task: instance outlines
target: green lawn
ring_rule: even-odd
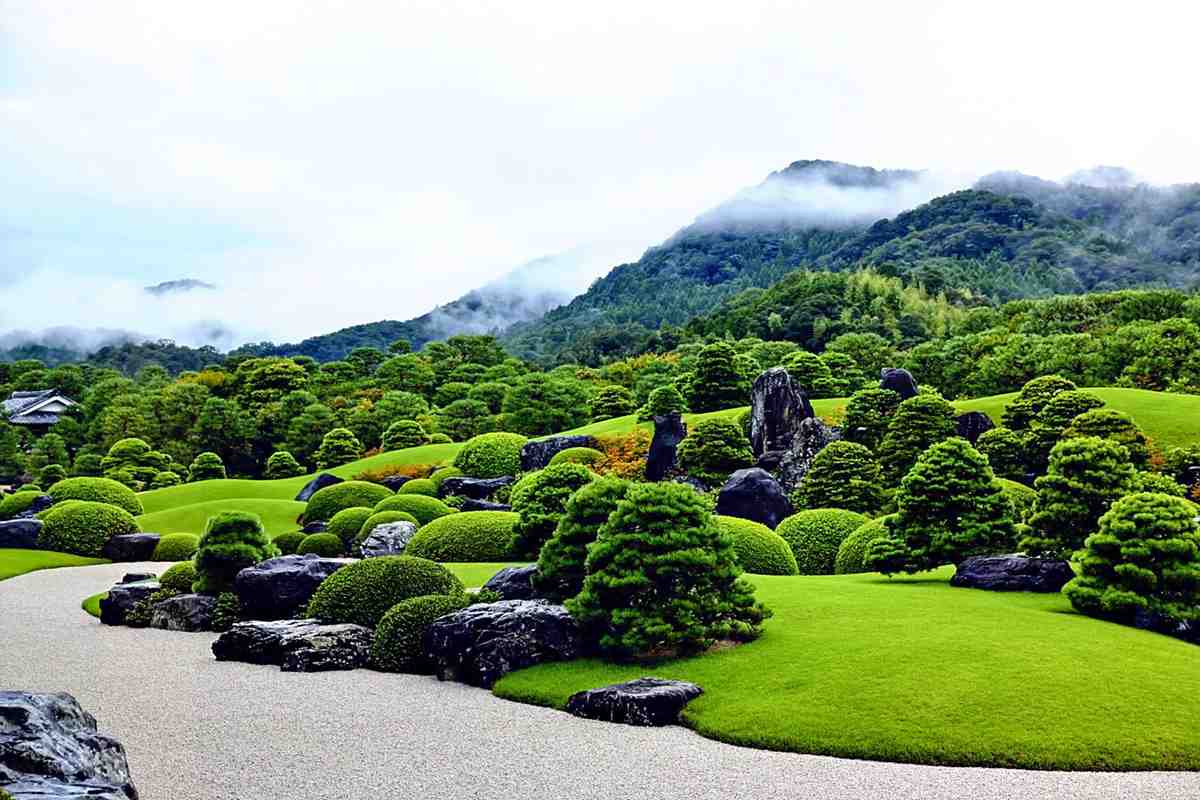
[[[523,563],[511,562],[507,563],[503,562],[453,563],[447,561],[444,565],[462,581],[465,587],[470,588],[480,587],[500,569],[510,566],[521,566]]]
[[[100,618],[100,601],[107,596],[107,592],[101,592],[90,596],[81,603],[81,608],[90,615],[97,618]]]
[[[226,511],[243,511],[258,514],[262,519],[267,533],[273,536],[283,532],[299,530],[298,518],[305,510],[305,503],[281,499],[236,498],[205,501],[138,516],[138,525],[145,531],[164,534],[173,533],[185,533],[202,534],[210,516]]]
[[[89,558],[50,551],[0,548],[0,581],[37,570],[61,567],[69,567],[108,563],[106,559]]]
[[[889,580],[877,575],[786,577],[752,576],[761,597],[776,613],[756,643],[691,659],[653,665],[617,666],[593,660],[546,665],[510,674],[494,687],[499,697],[561,708],[572,692],[646,675],[695,681],[706,693],[686,708],[685,723],[706,737],[752,747],[888,761],[1049,769],[1200,769],[1200,683],[1200,648],[1166,637],[1076,615],[1061,594],[998,593],[949,587],[950,568],[931,575]]]

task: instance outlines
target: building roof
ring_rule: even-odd
[[[9,398],[3,401],[3,410],[10,423],[29,425],[51,425],[59,421],[59,414],[54,411],[42,411],[43,408],[57,402],[69,408],[77,404],[54,388],[46,390],[13,392]]]

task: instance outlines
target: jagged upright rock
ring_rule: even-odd
[[[299,502],[307,502],[318,490],[343,482],[343,479],[332,474],[323,472],[317,475],[304,486],[294,499]]]
[[[417,535],[417,526],[411,522],[405,521],[378,524],[360,545],[360,555],[364,558],[399,555],[403,554],[408,544]]]
[[[956,416],[956,432],[958,436],[967,440],[973,445],[977,442],[980,436],[987,431],[996,427],[989,416],[980,411],[972,411]]]
[[[760,374],[753,384],[751,395],[750,437],[753,454],[757,457],[772,451],[783,451],[789,449],[802,420],[815,416],[805,391],[783,367],[773,367]]]
[[[552,436],[547,439],[533,439],[525,443],[521,450],[521,472],[531,472],[536,469],[545,469],[551,459],[563,451],[571,447],[594,447],[597,441],[590,436]]]
[[[793,506],[777,480],[763,469],[757,467],[735,471],[721,488],[716,505],[716,514],[751,520],[765,525],[773,530],[784,519],[793,513]]]
[[[676,464],[678,446],[687,435],[687,428],[679,412],[671,412],[665,415],[654,417],[655,430],[647,457],[645,474],[648,481],[660,481],[667,477]]]
[[[261,620],[287,619],[304,609],[322,581],[346,564],[354,563],[354,559],[326,558],[311,553],[302,555],[289,555],[269,559],[240,571],[235,578],[234,589],[239,598],[245,618]]]
[[[915,396],[919,393],[918,385],[910,372],[901,368],[882,368],[881,373],[880,388],[896,392],[900,397],[902,401]]]
[[[802,421],[793,440],[792,447],[779,458],[776,474],[780,484],[786,494],[790,494],[800,483],[811,467],[816,455],[828,444],[841,438],[839,431],[827,425],[817,417],[811,417]]]

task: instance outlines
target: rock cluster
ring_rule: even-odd
[[[151,609],[150,627],[165,630],[188,632],[198,632],[211,630],[213,614],[216,607],[216,598],[210,595],[192,594],[181,594],[154,604]]]
[[[235,579],[234,590],[239,598],[244,615],[249,618],[263,620],[288,619],[304,609],[322,581],[345,565],[352,563],[354,559],[328,558],[311,554],[289,555],[269,559],[240,571]]]
[[[970,556],[959,564],[951,581],[951,586],[1003,591],[1059,592],[1066,583],[1076,577],[1068,562],[1056,559],[1034,558],[1020,555]]]
[[[239,661],[248,663],[280,666],[283,671],[309,672],[354,669],[365,666],[369,659],[373,633],[369,628],[351,624],[324,625],[313,619],[238,622],[213,642],[212,649],[217,661]]]
[[[675,723],[684,706],[702,693],[702,689],[694,683],[649,677],[644,677],[625,682],[576,693],[568,699],[566,710],[573,715],[586,718],[640,726],[662,726]]]
[[[811,467],[816,455],[830,443],[840,438],[840,432],[826,424],[818,418],[810,417],[801,421],[793,440],[792,447],[781,455],[775,468],[776,475],[785,493],[791,493],[801,482]]]

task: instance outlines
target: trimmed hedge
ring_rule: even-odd
[[[782,520],[775,532],[787,541],[795,556],[799,574],[833,574],[839,546],[851,533],[868,521],[867,517],[856,512],[840,509],[813,509],[800,512]]]
[[[372,508],[383,500],[393,496],[393,492],[385,486],[364,481],[344,481],[344,482],[320,489],[310,498],[304,513],[304,522],[323,521],[330,521],[336,513],[344,509],[356,507]]]
[[[408,494],[410,495],[395,495],[386,498],[374,506],[374,512],[391,511],[401,511],[409,514],[415,518],[419,525],[424,525],[436,519],[456,512],[440,500],[422,495]]]
[[[719,527],[732,537],[739,564],[746,572],[767,575],[795,575],[799,572],[796,559],[788,542],[766,526],[753,521],[731,516],[715,515],[713,519]]]
[[[19,491],[0,500],[0,519],[5,520],[11,519],[16,515],[27,510],[37,498],[44,496],[40,491]]]
[[[405,483],[397,489],[397,494],[411,494],[422,495],[430,497],[437,497],[439,484],[430,479],[426,478],[424,479],[414,479]]]
[[[217,514],[209,518],[204,533],[201,537],[195,559],[197,571],[197,580],[194,586],[196,592],[215,595],[231,590],[237,573],[266,559],[278,556],[280,552],[267,535],[259,515],[245,512],[231,511]]]
[[[863,564],[868,546],[875,541],[889,536],[884,520],[886,516],[868,521],[857,528],[844,539],[838,549],[835,560],[834,573],[839,574],[862,573],[871,571]]]
[[[338,538],[344,548],[348,551],[364,524],[374,513],[373,509],[368,507],[354,507],[341,510],[328,521],[325,532],[332,534]]]
[[[607,460],[605,453],[591,447],[571,447],[560,451],[553,456],[549,462],[548,467],[564,463],[572,463],[593,466],[601,464]]]
[[[140,532],[137,524],[130,512],[106,503],[78,500],[54,505],[40,515],[44,525],[38,536],[38,546],[43,549],[90,557],[100,557],[105,544],[114,536]]]
[[[76,477],[59,481],[46,492],[58,503],[68,500],[78,500],[105,503],[118,507],[135,516],[144,513],[142,504],[132,489],[112,479],[100,477]]]
[[[327,532],[309,534],[299,544],[296,553],[302,555],[311,553],[324,557],[339,557],[346,551],[343,542],[337,535]]]
[[[152,561],[184,561],[189,560],[194,556],[199,544],[199,535],[187,533],[172,533],[161,536],[151,557]]]
[[[426,559],[403,555],[365,559],[343,567],[322,582],[309,603],[307,616],[329,623],[351,623],[374,628],[391,607],[404,600],[424,595],[460,595],[464,588],[460,580],[442,565]]]
[[[164,571],[159,579],[161,588],[181,593],[190,593],[196,578],[196,570],[193,561],[184,561],[173,566]]]
[[[279,549],[282,555],[287,555],[296,554],[299,546],[307,535],[300,531],[293,531],[280,534],[274,537],[273,542]]]
[[[423,595],[402,601],[393,606],[380,621],[372,644],[371,667],[381,671],[429,674],[433,666],[426,656],[423,647],[423,638],[426,630],[434,620],[465,607],[467,599],[466,595]]]
[[[514,560],[512,547],[513,528],[519,518],[515,512],[491,511],[472,511],[459,513],[434,520],[420,529],[405,549],[406,554],[442,562],[485,562]]]
[[[520,453],[528,439],[520,434],[504,432],[494,432],[477,435],[466,442],[455,458],[454,466],[462,470],[465,475],[476,478],[492,478],[516,474],[520,468]]]

